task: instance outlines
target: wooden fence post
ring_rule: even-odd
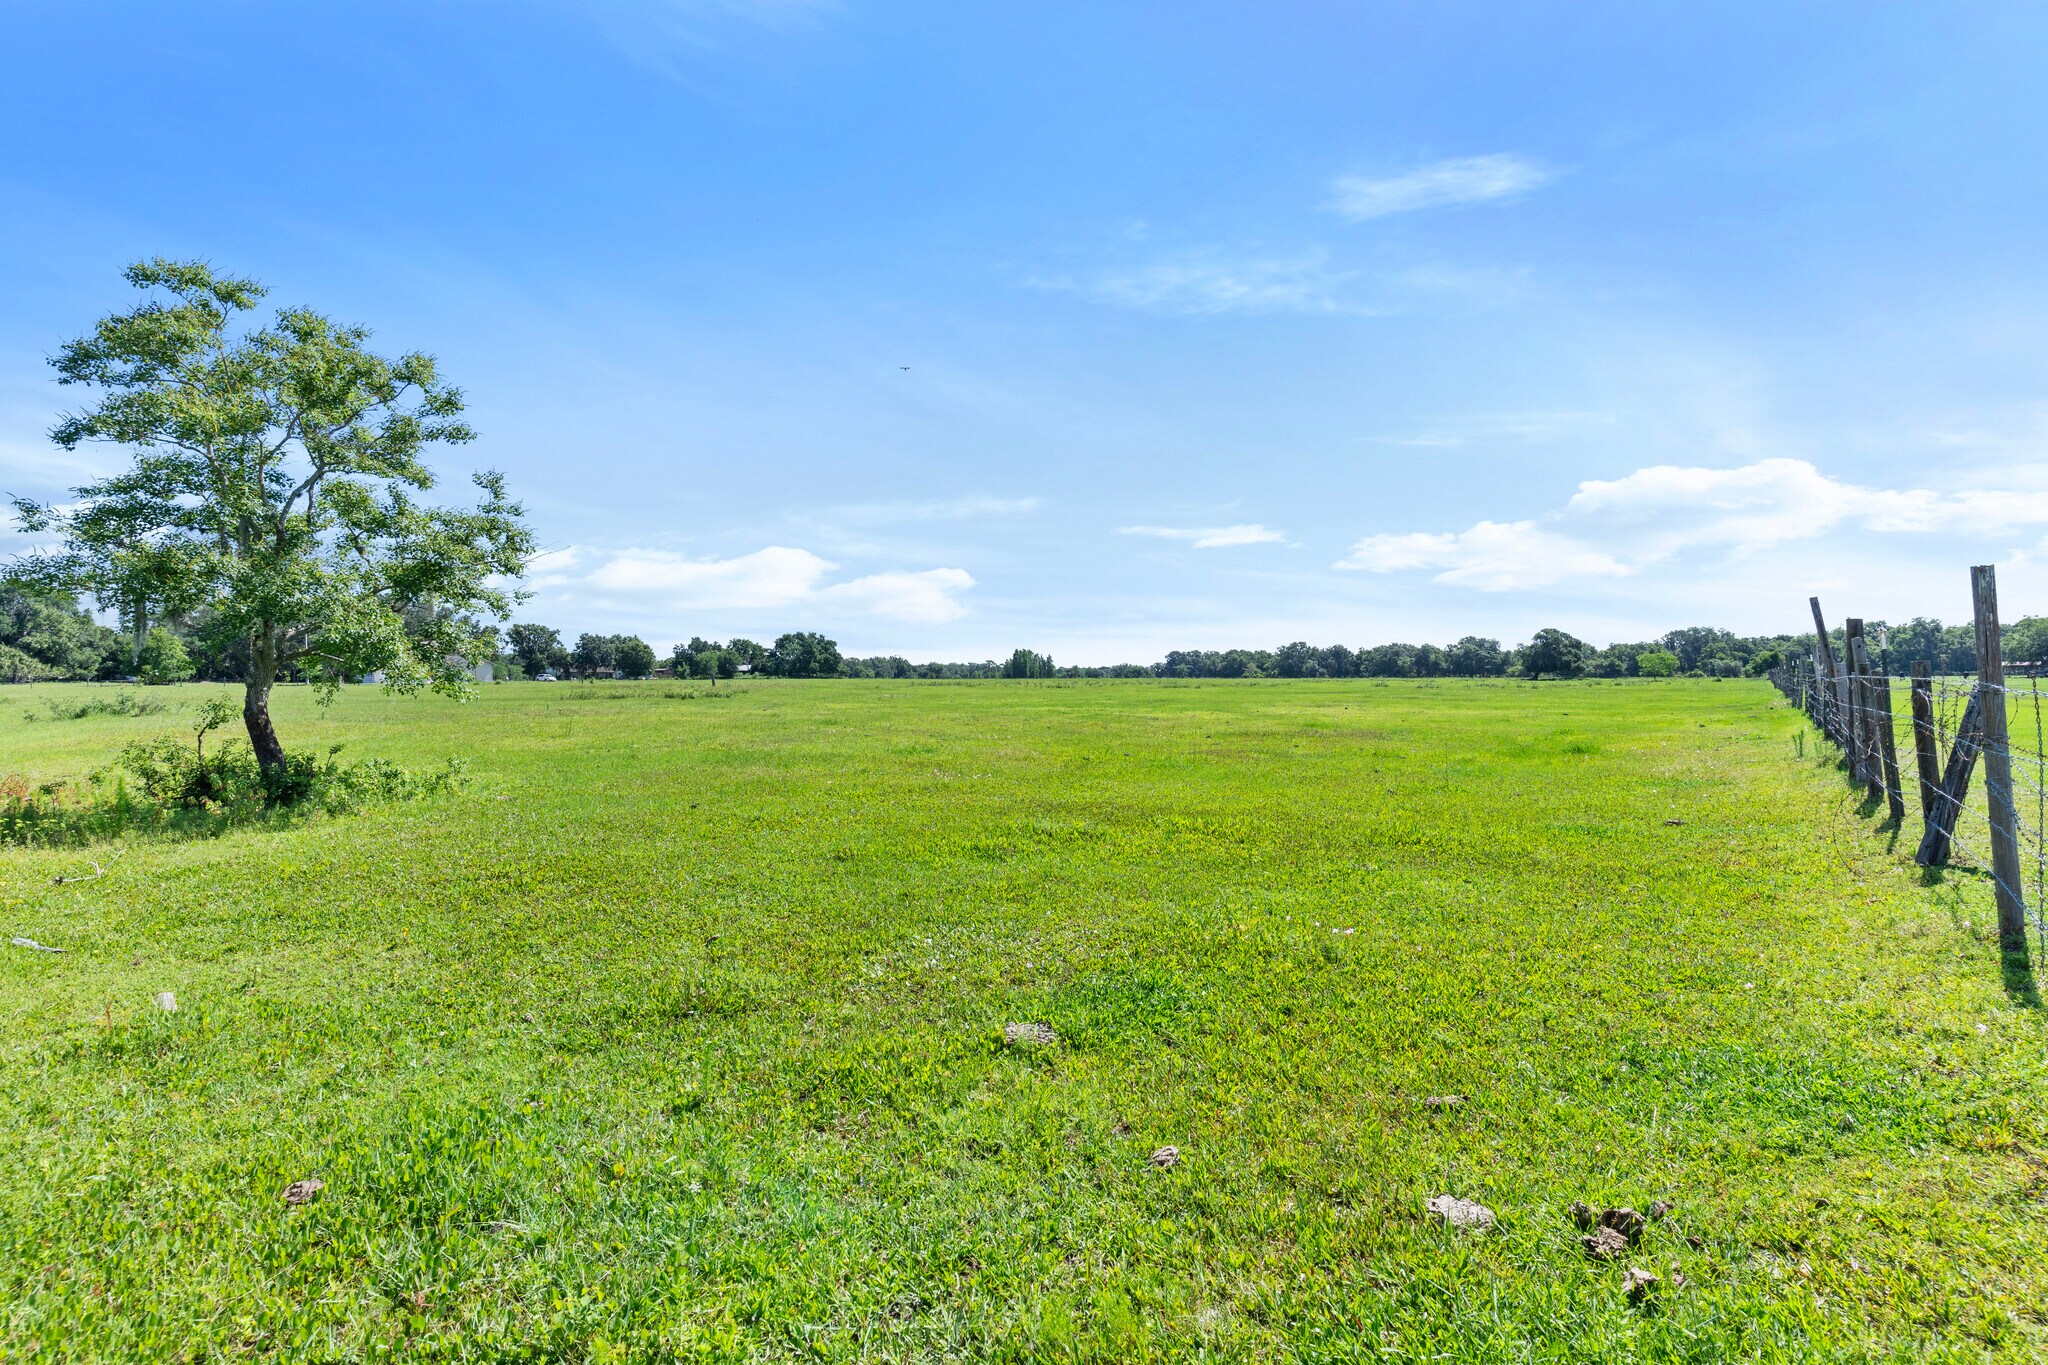
[[[1824,733],[1839,742],[1837,708],[1832,704],[1838,688],[1836,663],[1818,597],[1809,598],[1816,634],[1816,647],[1815,666],[1822,685],[1819,697],[1819,713],[1817,717]]]
[[[1849,769],[1852,779],[1866,783],[1870,796],[1878,795],[1870,766],[1868,711],[1865,683],[1867,660],[1862,638],[1863,622],[1861,618],[1845,618],[1845,657],[1847,704],[1847,731],[1850,760]]]
[[[1952,846],[1952,834],[1966,799],[1972,772],[1983,746],[1984,693],[1982,686],[1973,688],[1957,727],[1945,768],[1915,861],[1921,867],[1947,864]]]
[[[1940,779],[1938,743],[1934,721],[1930,667],[1924,660],[1913,663],[1910,699],[1915,753],[1924,828],[1932,819]]]
[[[2016,813],[2012,783],[2008,726],[2008,701],[2005,693],[1994,565],[1983,565],[1971,569],[1979,682],[1979,689],[1986,693],[1983,724],[1991,848],[2002,948],[2024,953],[2027,943]]]
[[[1847,640],[1857,676],[1859,714],[1863,722],[1861,736],[1864,772],[1870,796],[1884,795],[1890,816],[1903,822],[1905,808],[1897,764],[1893,714],[1891,709],[1889,677],[1878,671],[1869,654],[1867,639],[1860,628]]]
[[[1881,672],[1872,681],[1873,714],[1878,733],[1878,752],[1889,815],[1902,825],[1905,818],[1906,809],[1897,755],[1895,728],[1889,675]]]

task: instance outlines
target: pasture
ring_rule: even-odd
[[[0,1356],[40,1359],[1082,1360],[2039,1359],[2048,1348],[2048,1031],[2028,980],[2000,972],[1987,889],[1967,872],[1924,877],[1765,683],[1151,682],[496,685],[468,706],[351,688],[327,711],[290,687],[274,703],[285,744],[428,766],[467,753],[474,777],[464,793],[215,839],[0,853],[0,920],[62,954],[6,947],[0,965]],[[124,740],[176,729],[209,688],[151,689],[168,713],[28,722],[58,686],[0,691],[0,770],[45,780],[107,763]],[[1622,1262],[1588,1260],[1568,1205],[1673,1203]],[[1499,1219],[1484,1235],[1432,1226],[1423,1202],[1441,1192],[1482,1201]],[[1052,1046],[1004,1045],[1008,1022],[1050,1024]],[[1663,1277],[1641,1305],[1621,1290],[1628,1265]],[[296,1207],[283,1191],[305,1177],[324,1188]]]

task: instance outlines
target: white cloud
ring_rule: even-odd
[[[1505,523],[1483,521],[1461,532],[1374,535],[1359,541],[1335,567],[1375,572],[1432,571],[1436,581],[1492,592],[1541,587],[1568,581],[1632,576],[1655,566],[1673,565],[1694,551],[1743,558],[1789,542],[1813,540],[1850,525],[1873,534],[1941,533],[1982,537],[2048,524],[2048,492],[1976,489],[1947,492],[1869,488],[1833,479],[1806,461],[1775,458],[1732,469],[1650,466],[1613,481],[1586,481],[1563,507],[1541,518]]]
[[[820,602],[846,604],[875,615],[901,621],[932,624],[953,621],[967,614],[967,608],[959,596],[976,585],[970,574],[958,568],[941,568],[917,572],[899,572],[870,575],[824,589],[817,597]]]
[[[1378,535],[1356,542],[1349,556],[1334,567],[1382,572],[1436,570],[1435,581],[1489,591],[1545,586],[1570,578],[1623,576],[1632,570],[1605,553],[1570,538],[1543,529],[1532,521],[1505,523],[1482,521],[1463,532]]]
[[[778,606],[800,601],[814,594],[835,565],[805,550],[773,546],[731,559],[694,560],[667,551],[625,550],[598,565],[582,579],[588,586],[601,590],[639,594],[660,593],[675,599],[679,605],[713,608],[749,608]]]
[[[839,566],[806,549],[771,546],[732,558],[693,558],[669,551],[632,548],[601,555],[576,546],[538,556],[531,562],[525,585],[544,598],[567,607],[595,607],[609,616],[669,620],[684,612],[711,613],[806,607],[920,623],[950,622],[968,614],[962,595],[977,585],[967,571],[952,567],[873,574],[837,583],[828,581]]]
[[[1286,543],[1286,533],[1257,524],[1239,524],[1225,527],[1185,528],[1157,526],[1130,526],[1119,528],[1122,534],[1188,541],[1194,549],[1223,548],[1266,543]]]
[[[1332,183],[1329,208],[1348,219],[1362,221],[1435,207],[1498,200],[1527,192],[1554,180],[1554,173],[1539,162],[1509,153],[1443,160],[1394,177],[1373,178],[1357,175],[1338,176]]]
[[[1343,297],[1352,273],[1330,270],[1321,251],[1291,256],[1265,256],[1204,251],[1186,253],[1122,271],[1110,271],[1079,279],[1071,277],[1033,278],[1026,283],[1132,308],[1187,315],[1303,313],[1331,315],[1380,312]]]
[[[1034,276],[1023,281],[1027,286],[1076,294],[1095,301],[1138,310],[1184,316],[1249,315],[1303,315],[1333,317],[1373,317],[1493,308],[1528,295],[1527,271],[1441,264],[1367,273],[1331,266],[1327,251],[1317,248],[1285,255],[1215,249],[1191,250],[1151,261],[1078,275]]]

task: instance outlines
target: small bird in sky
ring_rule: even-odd
[[[898,367],[902,370],[907,372],[911,367],[906,365]]]

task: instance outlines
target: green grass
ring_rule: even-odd
[[[292,688],[278,702],[285,741],[425,766],[468,753],[477,779],[467,793],[208,840],[138,842],[114,864],[103,849],[0,852],[3,928],[69,951],[0,954],[0,1356],[42,1359],[1636,1359],[2039,1359],[2048,1349],[2048,1032],[2022,981],[2002,975],[1981,877],[1922,877],[1805,730],[1762,683],[1523,684],[992,684],[501,685],[468,707],[351,689],[326,713]],[[1,767],[41,780],[84,771],[181,714],[26,723],[60,688],[35,687],[0,712]],[[1631,1308],[1617,1266],[1584,1260],[1567,1205],[1674,1201],[1627,1261],[1666,1276],[1658,1302]],[[1483,1237],[1431,1227],[1422,1204],[1437,1192],[1482,1200],[1500,1219]],[[1004,1048],[1009,1021],[1052,1024],[1054,1047]],[[310,1175],[326,1189],[289,1209],[283,1187]]]

